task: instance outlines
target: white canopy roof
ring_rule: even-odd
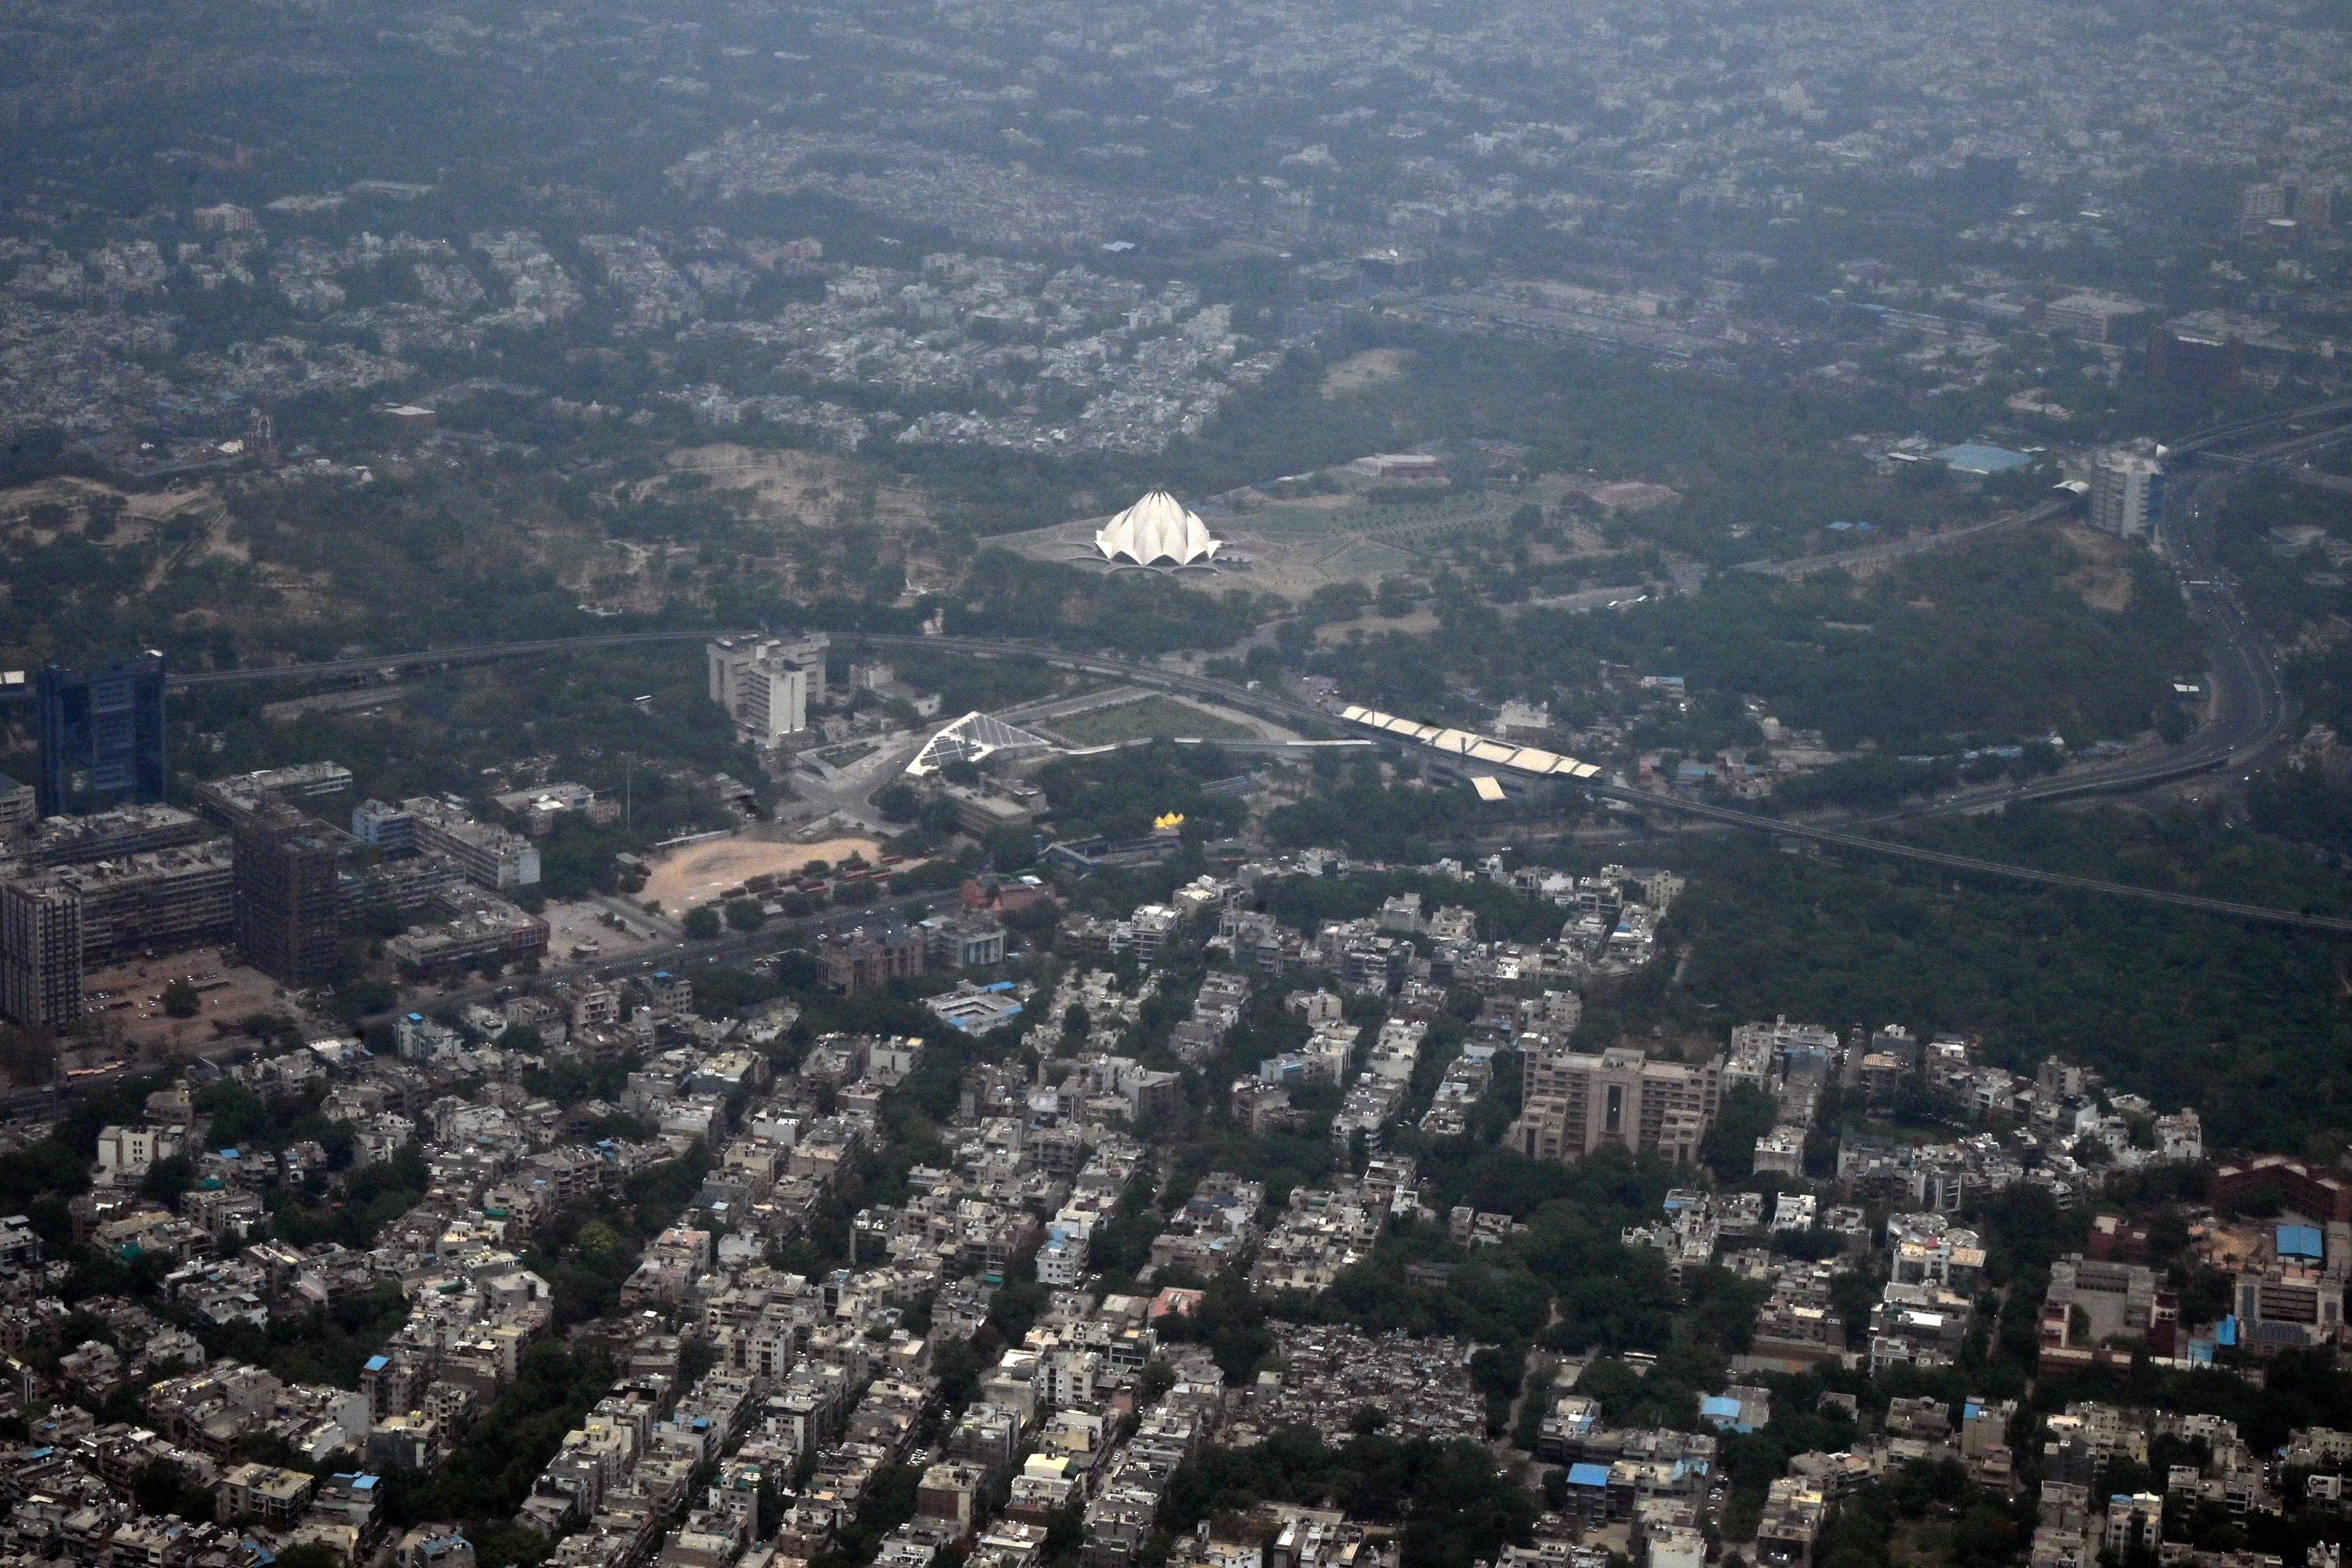
[[[942,727],[926,742],[904,771],[913,777],[926,777],[955,760],[978,761],[998,753],[1030,754],[1058,749],[1042,737],[982,712],[971,712]]]
[[[1128,561],[1147,566],[1164,562],[1181,566],[1211,560],[1222,546],[1197,517],[1163,490],[1154,490],[1112,518],[1096,536],[1096,547],[1105,559]]]

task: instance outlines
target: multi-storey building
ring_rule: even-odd
[[[228,844],[215,842],[52,868],[0,883],[0,1012],[26,1026],[68,1029],[81,1018],[80,994],[87,970],[148,953],[162,954],[227,940],[234,932],[232,855]]]
[[[36,867],[74,863],[148,852],[197,841],[203,831],[195,815],[161,804],[122,807],[89,816],[55,818],[37,823],[22,852],[24,863]]]
[[[2088,518],[2093,528],[2122,538],[2144,538],[2161,518],[2164,479],[2160,465],[2152,457],[2126,451],[2102,452],[2093,465]]]
[[[2284,1346],[2315,1346],[2335,1343],[2343,1333],[2345,1308],[2345,1275],[2341,1268],[2306,1267],[2284,1260],[2239,1273],[2236,1289],[2236,1309],[2242,1339],[2254,1348],[2266,1351]]]
[[[385,941],[384,953],[396,963],[418,972],[444,971],[492,960],[501,964],[524,961],[546,954],[550,935],[549,924],[501,897],[461,884],[446,890],[436,901],[442,917],[437,924],[419,926]]]
[[[407,810],[385,801],[370,799],[354,807],[352,813],[352,832],[360,841],[391,855],[413,853],[417,846],[415,818]]]
[[[68,891],[46,882],[0,882],[0,1012],[17,1024],[55,1032],[74,1028],[82,1019],[81,907],[79,901]]]
[[[925,939],[927,962],[932,967],[954,969],[988,967],[1004,960],[1007,945],[1006,929],[992,916],[984,914],[959,913],[931,917],[919,924]]]
[[[925,942],[921,934],[901,925],[863,929],[837,936],[821,944],[818,953],[831,988],[851,995],[894,980],[922,975],[925,965]]]
[[[37,796],[34,788],[0,773],[0,839],[19,839],[30,831],[37,818]]]
[[[248,822],[236,835],[235,927],[237,945],[248,963],[289,985],[309,985],[327,977],[336,963],[341,931],[337,848],[322,826],[289,808],[280,807]]]
[[[785,640],[744,637],[715,639],[707,647],[709,699],[724,707],[743,733],[756,743],[766,745],[807,728],[807,712],[825,699],[825,660],[831,639],[823,632]]]
[[[499,826],[477,821],[463,806],[429,797],[419,797],[403,800],[401,809],[413,820],[414,842],[419,850],[446,856],[457,864],[467,879],[492,891],[507,892],[538,883],[541,873],[540,852],[528,838]]]
[[[1721,1104],[1722,1058],[1697,1065],[1649,1061],[1638,1049],[1612,1048],[1593,1055],[1549,1045],[1528,1052],[1524,1060],[1523,1109],[1510,1134],[1513,1144],[1531,1158],[1575,1161],[1612,1143],[1639,1152],[1655,1152],[1681,1164],[1693,1160]]]
[[[144,953],[169,953],[229,939],[234,930],[232,852],[226,841],[217,841],[59,868],[46,874],[46,880],[68,891],[81,906],[82,960],[86,968],[121,961]]]
[[[50,664],[38,671],[35,688],[39,741],[38,804],[42,816],[79,815],[120,806],[161,803],[167,793],[164,719],[164,659],[151,652],[96,673],[70,671]]]
[[[349,769],[333,762],[320,762],[242,774],[197,785],[194,794],[197,808],[204,815],[231,830],[242,825],[282,802],[297,799],[318,799],[349,790],[354,779]]]

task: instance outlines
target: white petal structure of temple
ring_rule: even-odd
[[[1213,537],[1198,517],[1164,491],[1156,489],[1114,517],[1096,534],[1095,546],[1104,560],[1146,566],[1205,564],[1213,560],[1223,542]]]

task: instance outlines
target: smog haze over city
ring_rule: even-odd
[[[2342,1568],[2352,1442],[2352,9],[2342,1],[1378,0],[12,0],[0,26],[0,1568]]]

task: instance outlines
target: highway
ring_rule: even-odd
[[[2228,475],[2206,474],[2184,488],[2186,504],[2168,534],[2176,578],[2191,614],[2205,635],[2210,701],[2207,721],[2178,746],[2103,765],[2089,765],[2016,786],[1990,786],[1907,807],[1870,819],[1881,822],[1984,810],[2010,804],[2134,791],[2224,768],[2253,766],[2284,738],[2291,716],[2273,650],[2247,615],[2228,579],[2213,560],[2212,522]]]
[[[2352,921],[2213,899],[1948,853],[1822,824],[1789,821],[1672,796],[1610,786],[1587,785],[1588,791],[1636,808],[1961,872],[2160,903],[2245,919],[2332,932],[2352,932]],[[2259,642],[2226,590],[2204,601],[2243,663],[2239,688],[2252,695],[2239,709],[2241,721],[2215,727],[2206,742],[2107,773],[2044,781],[2022,790],[1950,806],[1951,810],[1980,810],[2012,800],[2041,800],[2099,789],[2115,790],[2208,768],[2244,754],[2245,746],[2276,731],[2276,672],[2254,651]],[[1207,699],[1314,732],[1338,728],[1332,714],[1267,689],[1257,689],[1109,654],[1078,653],[1018,641],[871,633],[837,633],[844,645],[925,649],[987,658],[1028,657],[1058,667]],[[700,632],[468,646],[403,656],[414,663],[461,662],[569,651],[575,647],[700,640],[718,632]],[[708,962],[776,944],[777,931],[746,936],[732,934],[650,957],[593,967],[599,974],[676,964]],[[217,674],[228,680],[345,674],[382,667],[388,660],[373,659]],[[855,911],[834,917],[854,922]]]
[[[1736,570],[1784,580],[1798,579],[1822,571],[1869,566],[1969,541],[2017,525],[2039,522],[2062,514],[2077,504],[2072,496],[2047,501],[2033,507],[1980,521],[1853,549],[1781,560],[1759,560],[1744,563]]]
[[[2154,902],[2243,919],[2329,932],[2352,932],[2352,919],[2315,915],[2298,911],[2214,899],[1947,852],[1822,824],[1793,822],[1663,794],[1608,785],[1586,784],[1585,792],[1633,807],[1965,873]],[[1329,727],[1334,721],[1329,713],[1262,691],[1251,692],[1230,684],[1098,654],[1071,654],[1046,649],[974,639],[854,638],[883,646],[922,644],[988,657],[1013,653],[1036,657],[1057,666],[1114,675],[1129,682],[1213,698],[1221,704],[1278,716],[1295,724]],[[2123,787],[2112,779],[2074,789]],[[2174,764],[2168,760],[2145,768],[2151,773]],[[2276,675],[2263,665],[2274,693]],[[2193,764],[2197,768],[2214,766],[2210,758]],[[1414,749],[1391,740],[1391,749]],[[2235,624],[2251,639],[2241,616]]]
[[[390,669],[447,667],[547,654],[568,654],[585,650],[703,642],[714,637],[744,633],[708,629],[601,634],[471,644],[306,663],[192,671],[172,671],[166,674],[167,689],[181,690],[288,680],[331,681],[340,677],[372,675]],[[0,703],[30,701],[33,694],[28,685],[0,688]]]
[[[2153,902],[2253,921],[2328,932],[2352,933],[2352,919],[2216,899],[1960,855],[1814,824],[1798,824],[1688,800],[1668,800],[1642,790],[1596,785],[1585,787],[1591,794],[1641,807],[1959,872]]]
[[[2315,432],[2302,432],[2243,455],[2210,454],[2179,488],[2164,532],[2171,566],[2191,614],[2206,636],[2211,701],[2207,722],[2179,746],[2147,756],[2072,769],[2063,775],[2014,787],[2000,786],[1968,791],[1871,819],[1880,822],[1992,809],[2005,804],[2137,790],[2209,771],[2259,767],[2285,738],[2292,714],[2281,682],[2278,654],[2239,601],[2233,582],[2219,562],[2213,532],[2222,495],[2230,485],[2252,472],[2273,467],[2352,437],[2352,425],[2338,425]],[[2352,399],[2260,420],[2238,427],[2241,434],[2269,430],[2328,413],[2352,411]]]
[[[2352,413],[2352,397],[2324,402],[2276,413],[2228,423],[2201,432],[2168,446],[2171,454],[2202,453],[2246,436],[2332,414]]]
[[[2220,767],[2249,762],[2279,739],[2288,716],[2274,658],[2210,559],[2210,513],[2224,475],[2214,472],[2193,484],[2187,524],[2172,538],[2186,597],[2211,643],[2212,719],[2181,746],[2162,753],[2004,789],[1971,792],[1903,812],[1898,817],[1986,810],[2010,803],[2137,789]],[[1823,824],[1792,822],[1675,797],[1591,784],[1589,792],[1638,808],[1969,873],[2164,903],[2217,914],[2328,931],[2352,931],[2352,921],[2211,899],[1946,853]],[[1058,667],[1210,700],[1315,734],[1339,728],[1331,714],[1283,695],[1109,654],[1080,653],[1011,640],[845,632],[835,634],[843,644],[962,653],[977,657],[1031,657]],[[173,674],[168,680],[177,689],[285,680],[331,680],[396,668],[446,666],[593,649],[699,642],[724,632],[705,629],[605,634],[473,644],[314,663]],[[1783,563],[1758,563],[1749,569],[1791,576],[1946,545],[1997,528],[2055,515],[2069,503],[2055,502],[1927,538]],[[2175,446],[2175,452],[2200,451],[2327,414],[2352,412],[2351,398],[2224,425]],[[709,961],[759,943],[731,935],[686,949],[680,961]],[[2299,454],[2313,445],[2315,434],[2298,432],[2279,445]],[[2315,433],[2327,440],[2352,434],[2352,426]],[[2257,462],[2276,455],[2276,446],[2252,455]]]

